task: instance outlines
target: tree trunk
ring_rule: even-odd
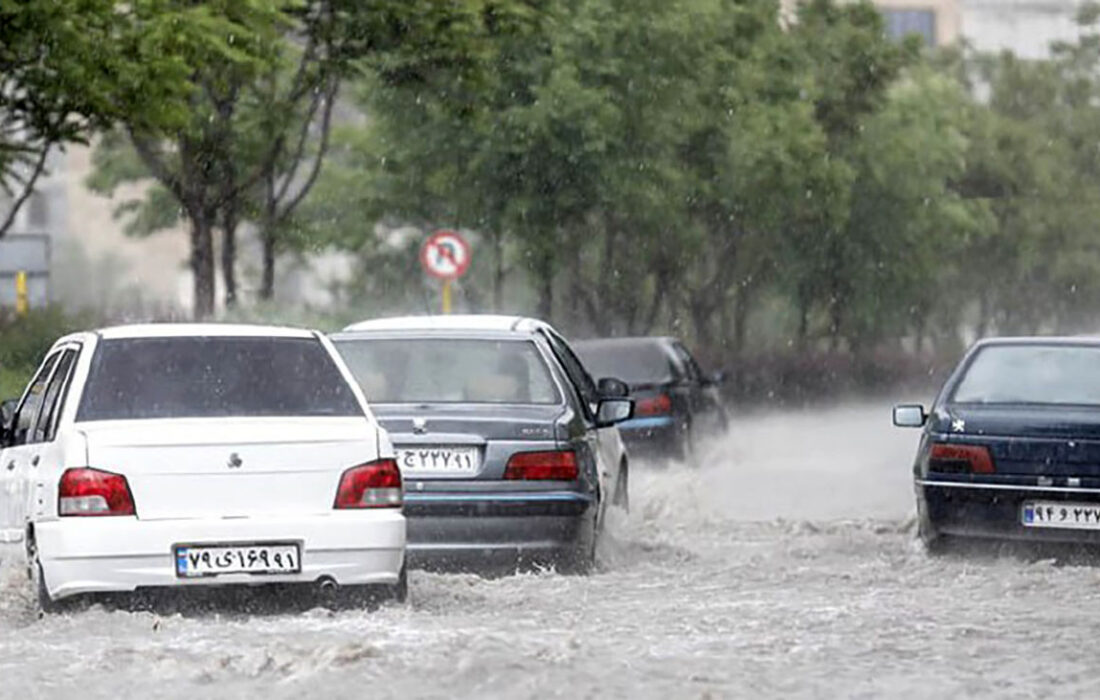
[[[714,349],[713,334],[710,321],[715,307],[705,299],[695,299],[689,302],[689,311],[691,315],[699,354],[709,357],[714,357]]]
[[[235,267],[236,251],[236,231],[238,224],[235,203],[228,204],[223,219],[223,241],[221,265],[225,289],[225,305],[228,310],[237,307],[237,284]]]
[[[797,333],[796,344],[799,352],[805,352],[807,348],[809,332],[809,318],[811,301],[809,293],[804,289],[800,288],[797,294],[798,314],[799,321]]]
[[[270,228],[265,228],[261,235],[262,245],[262,277],[260,293],[261,300],[270,301],[274,298],[275,276],[275,234]]]
[[[492,283],[493,305],[494,312],[498,313],[502,313],[503,309],[504,260],[503,243],[503,234],[499,230],[495,230],[491,235],[491,241],[493,268],[493,278]]]
[[[550,322],[552,316],[554,292],[554,265],[551,253],[543,252],[536,268],[536,275],[538,283],[539,298],[537,308],[538,315],[541,320]]]
[[[191,266],[193,275],[194,305],[194,319],[203,320],[213,317],[215,304],[215,271],[212,228],[214,216],[208,211],[203,211],[193,218],[191,232]]]
[[[747,329],[747,323],[755,290],[752,285],[743,285],[738,289],[733,310],[733,326],[732,331],[733,339],[733,357],[738,360],[742,358],[745,348]]]
[[[651,299],[649,308],[645,314],[641,331],[643,335],[650,335],[656,323],[661,306],[667,295],[669,290],[669,279],[670,275],[667,271],[662,269],[656,273],[654,293]]]

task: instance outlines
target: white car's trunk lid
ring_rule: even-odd
[[[307,418],[237,418],[113,421],[80,425],[88,442],[88,466],[124,475],[129,482],[139,519],[225,518],[288,514],[313,514],[331,512],[341,473],[351,467],[375,460],[379,455],[376,427],[363,417]]]

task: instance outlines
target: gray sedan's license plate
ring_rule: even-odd
[[[424,447],[404,447],[396,449],[399,467],[403,472],[415,474],[463,475],[478,473],[480,467],[480,448],[473,446],[426,446]]]
[[[1046,528],[1058,528],[1088,530],[1100,530],[1100,504],[1045,501],[1024,502],[1021,511],[1021,522],[1025,527]]]
[[[301,571],[300,546],[292,543],[278,544],[232,545],[180,545],[174,549],[177,577],[187,578],[239,573],[265,574],[297,573]]]

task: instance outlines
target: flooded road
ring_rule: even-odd
[[[757,415],[738,420],[732,434],[711,448],[703,468],[637,471],[633,476],[633,513],[617,522],[601,553],[601,571],[587,578],[538,573],[488,580],[466,575],[412,574],[411,604],[372,612],[174,615],[91,610],[37,620],[30,614],[29,591],[15,571],[5,570],[0,598],[0,698],[389,697],[793,697],[1094,697],[1100,695],[1100,671],[1091,648],[1100,627],[1100,568],[1056,565],[1004,556],[929,558],[913,543],[909,465],[918,434],[889,427],[888,407],[875,404],[794,413]]]

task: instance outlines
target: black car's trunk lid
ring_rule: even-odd
[[[1069,406],[997,406],[956,404],[933,417],[932,431],[947,435],[950,442],[980,444],[988,447],[997,474],[1053,476],[1100,476],[1100,408]]]

